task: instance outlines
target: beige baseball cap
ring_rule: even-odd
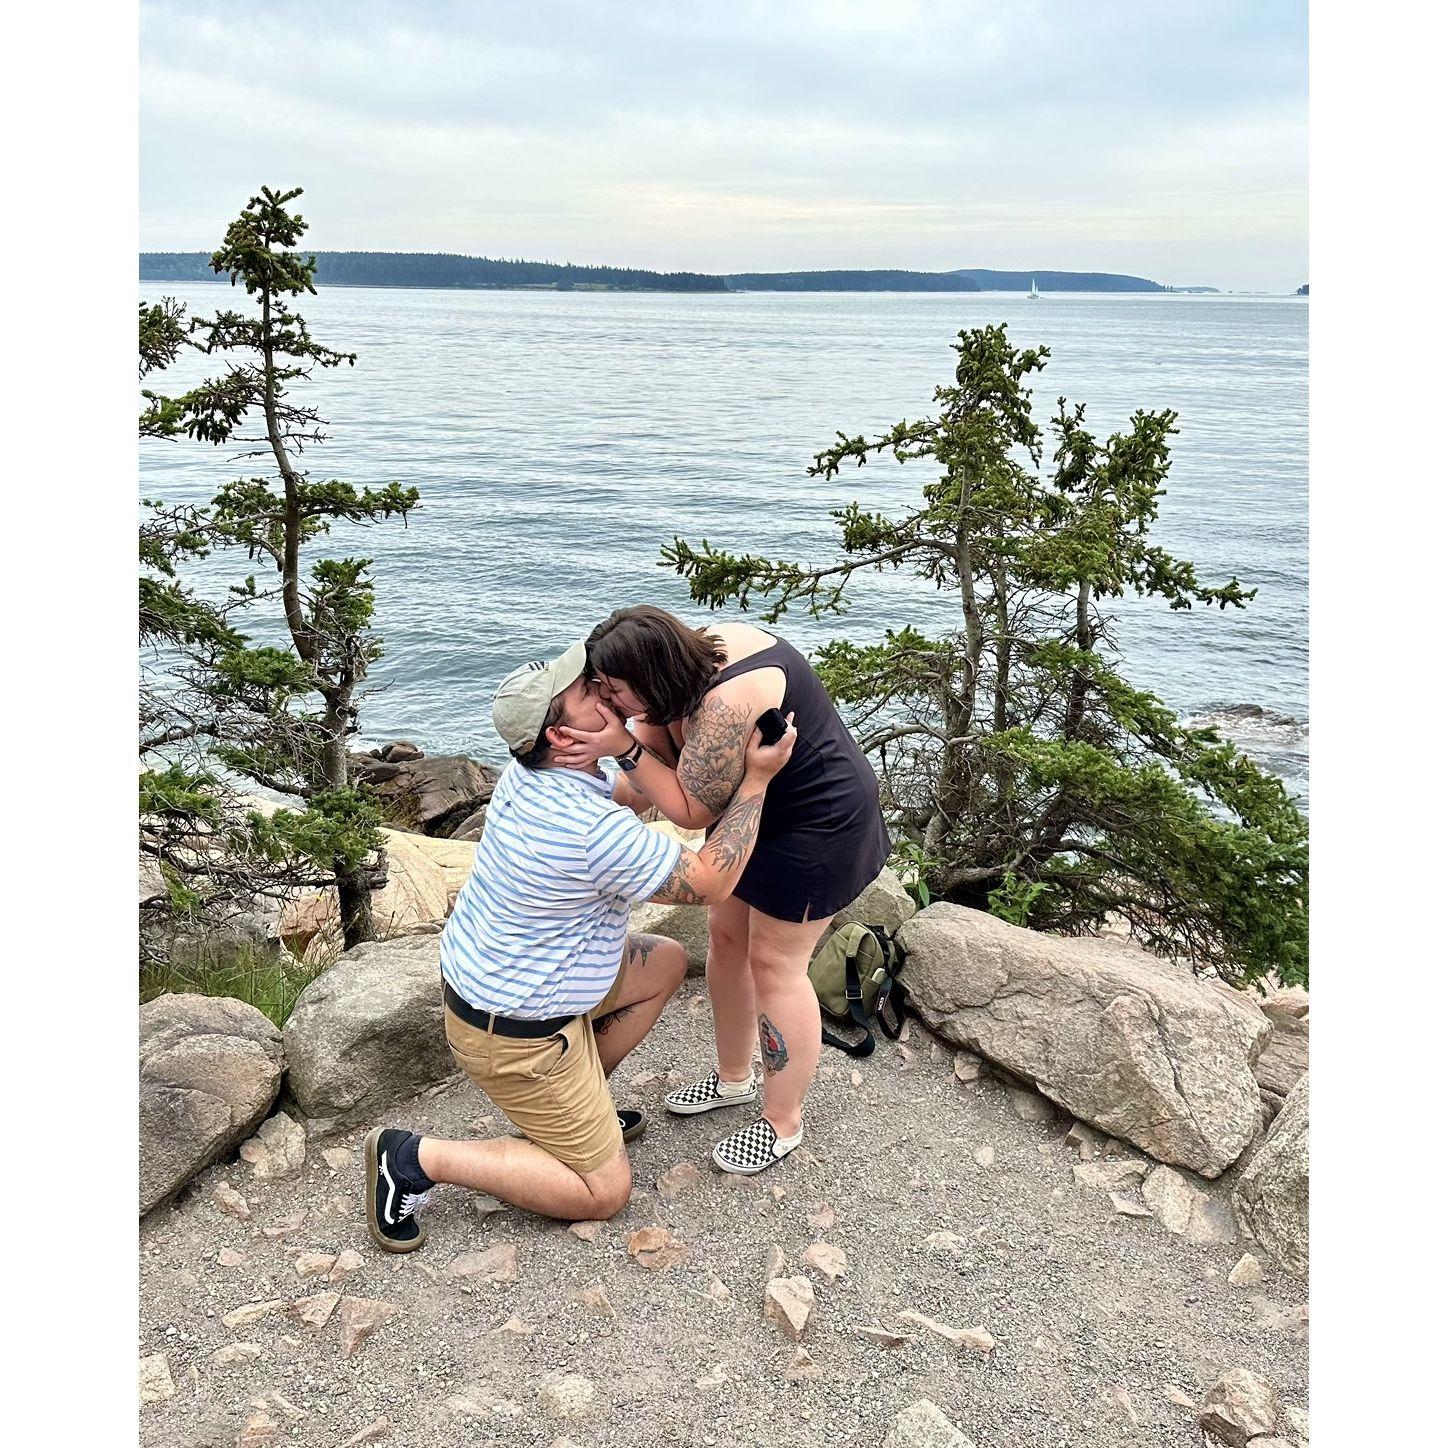
[[[551,662],[530,662],[513,671],[500,684],[493,698],[493,721],[498,733],[511,750],[524,753],[533,748],[546,720],[552,700],[582,676],[586,667],[586,650],[584,641],[577,641]]]

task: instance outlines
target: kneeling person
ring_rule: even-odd
[[[590,764],[574,767],[557,762],[553,749],[571,744],[559,726],[598,728],[598,702],[580,642],[549,664],[528,664],[502,681],[493,703],[494,724],[513,754],[492,795],[472,870],[443,933],[441,947],[446,1036],[457,1063],[526,1137],[456,1142],[380,1127],[367,1138],[367,1209],[372,1237],[385,1251],[406,1252],[421,1246],[427,1236],[415,1215],[439,1182],[461,1185],[539,1213],[571,1221],[612,1217],[628,1200],[632,1176],[623,1143],[643,1130],[642,1114],[616,1110],[605,1079],[653,1025],[685,975],[685,952],[675,941],[627,932],[629,905],[638,901],[711,904],[729,897],[754,848],[766,786],[791,756],[795,730],[768,747],[754,734],[741,785],[708,839],[697,852],[644,825],[635,812],[649,803]]]

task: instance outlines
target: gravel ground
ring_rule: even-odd
[[[241,1161],[210,1169],[141,1225],[139,1354],[164,1354],[176,1394],[140,1407],[143,1445],[343,1445],[385,1416],[370,1440],[412,1445],[659,1445],[822,1444],[879,1447],[895,1413],[925,1396],[982,1448],[1199,1445],[1192,1412],[1166,1397],[1173,1386],[1196,1402],[1224,1369],[1241,1365],[1265,1376],[1287,1404],[1307,1407],[1306,1287],[1267,1264],[1261,1288],[1237,1289],[1226,1278],[1248,1243],[1202,1246],[1168,1233],[1152,1218],[1117,1215],[1107,1194],[1076,1185],[1065,1117],[1050,1125],[1022,1121],[1000,1082],[957,1082],[950,1051],[913,1022],[905,1049],[887,1045],[860,1066],[828,1048],[809,1101],[804,1148],[757,1178],[729,1178],[709,1166],[708,1149],[743,1113],[670,1118],[659,1103],[664,1090],[710,1065],[710,1032],[702,982],[690,979],[655,1031],[614,1076],[619,1101],[649,1110],[650,1130],[630,1148],[636,1184],[630,1205],[589,1243],[556,1224],[443,1187],[427,1210],[428,1246],[405,1258],[384,1257],[369,1240],[362,1197],[362,1130],[310,1144],[300,1178],[259,1182]],[[274,1313],[233,1331],[221,1319],[245,1304],[331,1292],[393,1304],[399,1310],[347,1357],[340,1309],[319,1329]],[[776,1244],[817,1297],[804,1342],[819,1376],[788,1377],[796,1349],[762,1313],[767,1259]],[[449,1136],[499,1134],[502,1118],[461,1077],[393,1114],[388,1122]],[[517,1247],[518,1280],[492,1285],[447,1274],[458,1255],[503,1244]],[[666,1226],[689,1250],[678,1265],[648,1270],[628,1255],[629,1235],[647,1226]],[[998,1344],[988,1356],[896,1320],[907,1309],[957,1328],[985,1327]],[[299,1254],[353,1251],[363,1262],[340,1283],[297,1275]],[[843,1250],[848,1270],[833,1284],[799,1263],[802,1250],[821,1239]],[[591,1380],[594,1398],[568,1418],[545,1390],[563,1373]],[[671,1200],[653,1184],[681,1162],[696,1163],[702,1176]],[[250,1221],[224,1215],[213,1195],[224,1180],[248,1198]],[[898,1328],[912,1339],[893,1349],[860,1336],[857,1327]],[[234,1343],[255,1344],[260,1354],[223,1367],[212,1354]],[[577,1301],[579,1290],[602,1284],[616,1317]],[[301,1215],[291,1234],[268,1236],[265,1229]],[[1193,1182],[1225,1200],[1229,1184]],[[825,1206],[835,1218],[827,1229],[810,1222]],[[532,1332],[497,1330],[515,1318]],[[715,1277],[733,1298],[709,1295]]]

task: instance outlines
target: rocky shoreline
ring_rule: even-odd
[[[911,1025],[888,1055],[905,1091],[890,1122],[934,1143],[929,1157],[897,1148],[880,1188],[904,1210],[925,1171],[992,1172],[999,1146],[940,1141],[940,1078],[952,1093],[992,1088],[1019,1128],[1042,1134],[1040,1153],[1069,1152],[1070,1174],[1062,1188],[1096,1224],[1145,1222],[1168,1251],[1231,1252],[1219,1273],[1231,1292],[1305,1278],[1308,1265],[1308,997],[1301,989],[1251,995],[1193,976],[1121,939],[1070,940],[1038,934],[945,902],[921,909],[887,869],[843,916],[886,926],[901,946]],[[227,1306],[222,1323],[239,1335],[261,1320],[294,1321],[279,1341],[305,1343],[337,1313],[346,1362],[402,1308],[386,1299],[349,1295],[345,1283],[370,1255],[359,1217],[358,1133],[421,1100],[469,1099],[475,1114],[488,1106],[456,1073],[442,1035],[437,936],[468,870],[496,773],[460,755],[432,759],[401,742],[354,760],[402,829],[385,830],[390,878],[373,903],[384,938],[346,952],[306,987],[282,1030],[242,1001],[168,994],[141,1007],[141,1205],[143,1242],[166,1240],[177,1221],[219,1261],[246,1254],[233,1226],[240,1221],[255,1242],[316,1235],[333,1207],[348,1229],[297,1255],[292,1292],[270,1271],[271,1296]],[[812,1382],[818,1284],[831,1296],[850,1249],[822,1237],[798,1268],[772,1262],[757,1288],[760,1306],[739,1341],[792,1344],[785,1381]],[[1183,1397],[1203,1430],[1235,1448],[1307,1441],[1257,1364],[1221,1360],[1217,1376]],[[171,1404],[188,1372],[194,1385],[278,1355],[248,1338],[176,1356],[165,1347],[142,1354],[142,1404]],[[914,1340],[945,1342],[990,1364],[998,1336],[991,1323],[958,1325],[940,1302],[861,1327],[878,1352]],[[967,1442],[933,1397],[918,1397],[853,1441],[905,1445]],[[274,928],[293,947],[316,949],[335,936],[335,907],[319,894],[288,902]],[[643,905],[634,925],[681,940],[697,977],[708,941],[702,908]],[[185,1441],[341,1443],[263,1402],[235,1435]],[[707,1054],[707,1001],[693,978],[645,1047],[650,1058],[681,1032]],[[626,1264],[662,1266],[677,1238],[662,1215],[643,1223],[630,1205]],[[298,1182],[322,1183],[334,1193],[302,1213],[291,1231],[245,1225],[275,1214]],[[881,1077],[875,1058],[855,1068],[836,1057],[817,1089],[826,1100]],[[685,1159],[663,1174],[645,1203],[690,1195],[711,1177]],[[885,1118],[848,1103],[860,1150],[877,1154]],[[1131,1389],[1105,1384],[1108,1422],[1138,1425]],[[940,1272],[968,1238],[943,1218],[933,1233]],[[676,1067],[634,1074],[630,1089],[650,1099]],[[852,1212],[849,1172],[839,1178],[832,1212]],[[538,1239],[559,1229],[507,1210]],[[472,1276],[452,1263],[448,1276],[465,1293]],[[470,1414],[450,1407],[442,1418],[455,1425]],[[1302,1328],[1285,1308],[1281,1331]],[[498,1414],[470,1397],[482,1420]]]

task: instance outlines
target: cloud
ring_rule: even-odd
[[[1101,225],[1119,228],[1125,270],[1146,266],[1153,234],[1175,238],[1160,259],[1224,286],[1292,286],[1305,274],[1305,7],[1299,4],[1020,3],[849,3],[681,5],[655,0],[538,0],[534,3],[295,4],[256,0],[243,13],[209,0],[147,0],[142,9],[143,244],[152,247],[211,246],[227,218],[260,182],[306,185],[316,246],[452,249],[733,271],[811,265],[1084,267]],[[1214,258],[1231,253],[1232,274],[1214,273]]]

